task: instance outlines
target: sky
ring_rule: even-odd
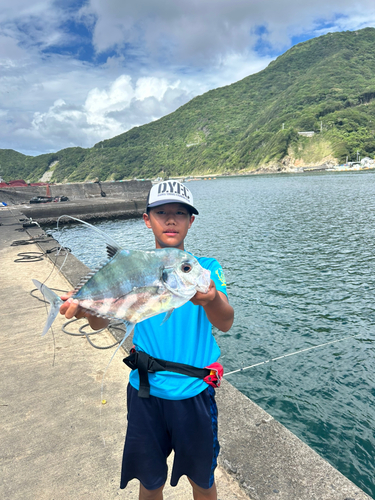
[[[375,27],[375,0],[315,0],[309,3],[296,0],[0,0],[0,149],[13,149],[27,155],[37,155],[76,146],[87,148],[104,139],[108,139],[170,113],[193,98],[212,89],[228,85],[265,68],[271,61],[297,43],[331,32]]]

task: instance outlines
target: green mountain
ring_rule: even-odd
[[[57,182],[86,180],[98,177],[102,180],[219,173],[249,172],[261,168],[283,168],[288,165],[319,164],[329,161],[339,163],[356,159],[357,151],[362,156],[375,156],[375,28],[367,28],[354,32],[333,33],[298,44],[269,64],[267,68],[234,84],[214,90],[195,98],[174,112],[154,122],[131,130],[112,139],[100,142],[90,149],[72,148],[36,157],[27,157],[10,150],[0,150],[0,171],[5,179],[20,177],[37,181],[52,162],[56,162],[52,179]],[[300,131],[314,131],[314,137],[299,136]]]

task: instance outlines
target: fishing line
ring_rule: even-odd
[[[57,231],[60,219],[64,217],[68,218],[81,223],[86,226],[104,238],[104,240],[112,245],[116,248],[118,248],[118,243],[110,236],[103,231],[97,228],[91,224],[80,219],[67,215],[61,215],[57,220]]]
[[[104,446],[106,446],[106,442],[103,434],[102,427],[102,407],[106,402],[103,397],[104,391],[104,381],[105,375],[114,357],[127,338],[131,333],[133,330],[134,326],[134,324],[132,328],[126,328],[126,331],[124,336],[112,355],[105,369],[102,377],[101,388],[101,395],[100,416],[100,430],[102,437]]]
[[[123,339],[110,346],[101,347],[94,344],[89,337],[91,335],[97,334],[106,329],[102,329],[95,332],[89,333],[86,332],[82,329],[90,325],[88,323],[80,327],[79,334],[72,333],[66,330],[67,325],[78,319],[74,318],[63,325],[63,331],[69,335],[80,336],[85,336],[87,340],[94,348],[101,349],[106,349],[115,347],[117,344],[117,347],[111,357],[103,373],[101,384],[101,394],[100,417],[100,428],[104,446],[106,446],[105,439],[102,430],[102,406],[107,402],[103,399],[104,389],[104,381],[106,373],[113,359],[117,352],[131,332],[133,328],[127,328]],[[101,236],[105,241],[111,243],[117,250],[118,244],[113,239],[103,232],[90,224],[77,218],[65,215],[62,215],[57,220],[57,230],[59,230],[58,223],[63,216],[81,223],[85,225]],[[56,253],[56,258],[52,270],[43,282],[43,286],[57,267],[56,265],[59,252],[64,248],[61,244],[59,249]],[[53,366],[55,359],[55,337],[52,325],[51,328],[54,344],[54,355]],[[68,256],[68,252],[67,252],[64,260],[58,272],[60,272],[64,265]],[[48,314],[47,304],[44,300],[47,313]],[[108,325],[108,330],[111,325]]]
[[[51,240],[48,240],[49,236],[45,236],[39,235],[36,237],[30,237],[30,239],[26,240],[16,240],[12,242],[10,246],[19,246],[45,242]]]
[[[111,348],[117,345],[117,346],[108,363],[103,373],[101,385],[101,395],[100,416],[100,427],[104,446],[106,446],[105,438],[102,432],[102,406],[107,402],[103,399],[104,389],[104,381],[106,373],[115,355],[126,339],[130,334],[134,327],[131,328],[127,327],[125,334],[122,340],[117,342],[110,346],[101,347],[94,344],[89,337],[90,335],[97,334],[106,329],[106,328],[89,334],[82,329],[90,325],[86,324],[80,327],[78,335],[67,331],[66,326],[76,320],[76,318],[65,323],[62,328],[65,333],[76,336],[85,336],[87,340],[94,348],[101,349],[106,349]],[[72,216],[62,215],[57,220],[57,230],[59,230],[59,222],[62,217],[66,217],[85,225],[104,238],[105,241],[110,243],[115,249],[119,248],[117,243],[109,236],[100,230],[88,223]],[[61,244],[56,253],[56,258],[53,262],[53,268],[42,284],[44,285],[51,276],[53,272],[57,269],[57,258],[60,252],[64,248]],[[54,354],[53,365],[54,367],[55,355],[55,337],[53,329],[51,324],[51,328],[54,345]],[[59,273],[64,266],[69,253],[67,251],[64,261],[60,267]],[[44,301],[46,309],[48,315],[48,310],[46,301]],[[112,325],[108,325],[108,328]]]
[[[36,287],[29,292],[32,297],[40,301],[41,302],[46,303],[49,302],[35,295],[34,294],[35,291],[39,291]],[[51,290],[61,292],[65,294],[68,293],[66,290],[63,290],[54,288],[50,288]]]
[[[66,329],[68,325],[75,322],[80,320],[77,318],[73,318],[65,323],[62,327],[62,331],[66,334],[73,336],[80,337],[84,337],[84,335],[92,347],[103,350],[109,349],[114,347],[118,345],[120,341],[116,341],[115,343],[108,346],[99,346],[94,344],[89,337],[96,335],[101,333],[107,329],[112,333],[110,329],[115,329],[122,330],[122,328],[118,328],[124,323],[122,322],[117,322],[111,323],[105,328],[90,332],[85,332],[84,329],[90,326],[88,322],[78,328],[79,333],[69,331]]]
[[[325,346],[343,341],[349,339],[354,338],[358,336],[358,334],[331,341],[315,346],[303,349],[287,354],[263,361],[249,366],[234,370],[224,374],[223,377],[227,376],[253,368],[259,366],[266,364],[270,362],[282,359],[288,357],[315,349]]]
[[[18,258],[13,261],[16,262],[33,262],[42,261],[43,259],[44,253],[42,252],[22,252],[17,254]]]
[[[13,262],[35,262],[43,260],[44,255],[51,252],[55,249],[50,249],[50,251],[42,252],[23,252],[17,255],[19,257]],[[33,237],[29,235],[31,237],[27,240],[14,240],[10,246],[19,246],[23,245],[36,244],[47,241],[47,236],[43,235],[38,235],[37,237]],[[55,363],[56,351],[56,345],[54,332],[52,327],[51,327],[53,342],[53,354],[52,367]],[[29,227],[40,226],[37,222],[34,221],[30,218],[28,222],[24,224],[22,229],[25,230]],[[50,273],[44,281],[43,284],[47,281],[53,272],[56,264],[57,258],[54,262],[53,267]],[[56,257],[57,257],[62,247],[60,247],[56,253]],[[44,300],[47,315],[48,311],[47,305]],[[63,264],[64,265],[68,253],[67,251]],[[12,212],[11,208],[10,210],[11,214]]]
[[[42,284],[44,285],[48,279],[52,276],[53,272],[57,269],[57,260],[61,250],[65,248],[61,246],[60,247],[56,252],[55,257],[56,257],[54,261],[53,262],[53,266],[49,274]],[[53,359],[52,366],[54,367],[56,355],[56,343],[55,336],[52,324],[50,328],[51,329],[53,341]],[[58,270],[59,274],[61,271],[66,262],[69,253],[67,250],[63,262]],[[48,318],[48,307],[46,302],[45,301],[45,307],[47,316]]]
[[[89,337],[89,336],[93,334],[85,332],[84,330],[87,326],[91,326],[87,323],[79,328],[79,332],[84,335],[92,347],[103,350],[112,348],[116,346],[121,342],[117,340],[114,344],[107,346],[99,346],[94,344]],[[121,323],[109,324],[107,328],[111,332],[111,328],[115,328],[121,324],[123,324],[122,321]],[[102,329],[97,331],[92,333],[100,333],[105,330],[105,328]]]
[[[124,336],[121,342],[116,342],[112,347],[117,346],[108,363],[103,373],[101,385],[101,394],[100,417],[100,430],[102,437],[104,446],[106,446],[106,442],[103,434],[102,427],[102,407],[106,402],[103,397],[104,391],[104,381],[106,373],[113,359],[117,352],[123,344],[126,339],[131,333],[134,327],[132,328],[127,328]],[[114,240],[107,234],[97,228],[91,224],[84,221],[80,219],[66,215],[62,215],[57,220],[57,231],[58,229],[59,222],[62,217],[65,217],[78,222],[86,226],[98,234],[103,238],[106,243],[110,243],[115,249],[118,249],[118,243]],[[89,343],[95,347],[88,337],[85,332],[83,332],[86,336]],[[84,325],[82,328],[88,325]]]
[[[49,274],[44,280],[42,284],[44,285],[51,276],[57,267],[57,261],[58,257],[62,251],[65,251],[65,257],[61,266],[58,271],[60,272],[64,265],[71,250],[68,248],[61,245],[59,247],[55,247],[44,252],[23,252],[17,255],[21,258],[15,260],[15,262],[23,262],[28,261],[35,262],[43,260],[44,255],[50,254],[55,250],[55,260],[52,260],[53,264],[52,268]],[[28,240],[17,240],[12,243],[11,246],[16,246],[32,244],[36,244],[48,241],[47,236],[42,238],[40,234],[38,237],[32,237]],[[51,328],[53,343],[53,355],[52,366],[54,367],[56,355],[56,343],[54,331],[51,324]],[[48,309],[46,301],[43,301],[46,311],[47,316],[48,314]],[[39,226],[40,228],[39,224],[35,223]]]

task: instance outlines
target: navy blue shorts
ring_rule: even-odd
[[[201,393],[194,397],[182,400],[167,400],[151,396],[147,399],[139,398],[137,390],[129,384],[127,396],[128,412],[128,427],[123,456],[120,488],[125,488],[130,480],[137,478],[147,490],[154,490],[165,484],[168,470],[166,460],[173,449],[175,453],[171,479],[171,486],[176,486],[181,476],[185,475],[200,487],[207,489],[213,485],[217,458],[220,448],[217,437],[217,409],[214,389],[210,386]]]

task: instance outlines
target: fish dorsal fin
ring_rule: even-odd
[[[110,261],[118,252],[122,250],[120,247],[116,248],[113,246],[108,244],[107,246],[107,250],[108,258],[103,262],[90,271],[83,277],[82,277],[80,281],[76,286],[73,294],[76,294],[97,272],[110,262]]]
[[[110,259],[114,257],[118,252],[120,250],[112,245],[108,244],[106,245],[107,255],[109,259]]]
[[[87,274],[83,277],[82,277],[80,281],[75,287],[73,294],[74,295],[93,277],[99,270],[103,266],[100,266],[92,270]]]
[[[88,227],[101,236],[105,240],[107,247],[107,255],[111,258],[118,252],[122,250],[122,248],[113,238],[103,231],[89,223],[80,219],[67,215],[61,215],[57,220],[57,228],[58,230],[58,225],[61,218],[68,218],[79,222]]]

